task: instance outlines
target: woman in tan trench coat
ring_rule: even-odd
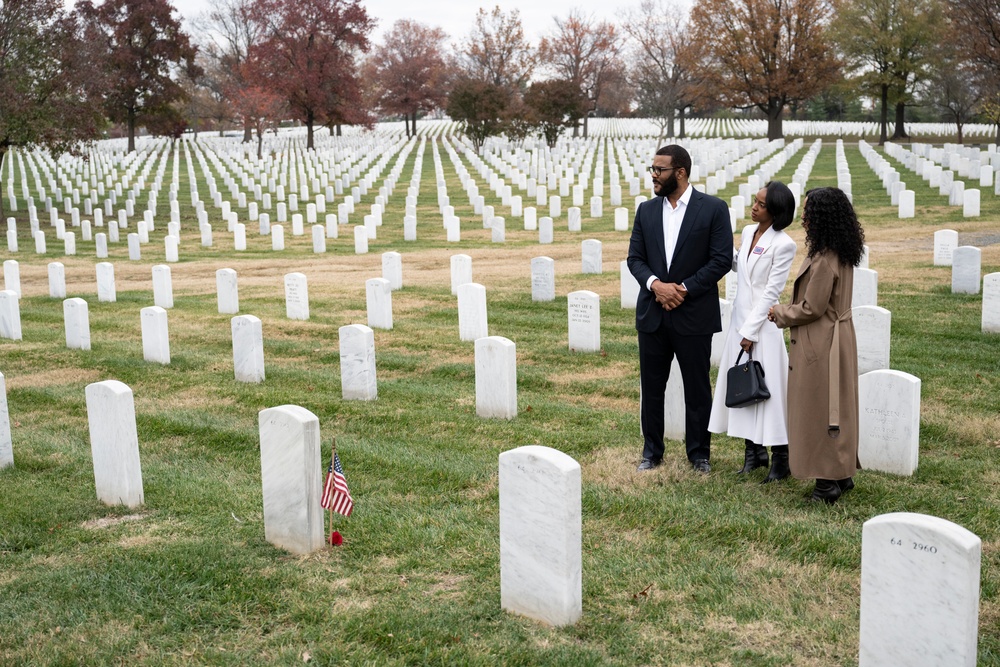
[[[799,479],[817,479],[810,500],[832,503],[853,486],[853,474],[861,467],[858,458],[858,375],[856,337],[851,317],[853,271],[863,257],[864,235],[848,197],[838,188],[820,188],[808,192],[803,210],[802,223],[806,233],[807,256],[794,283],[792,303],[774,305],[767,316],[781,328],[790,327],[788,398],[789,463],[792,475]]]

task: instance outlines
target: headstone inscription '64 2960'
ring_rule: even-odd
[[[5,379],[4,375],[0,372],[0,469],[13,465],[14,461],[13,458],[12,439],[9,416]]]
[[[266,541],[295,554],[307,554],[324,546],[323,525],[323,509],[320,504],[322,487],[319,420],[314,414],[302,407],[294,405],[285,405],[263,410],[259,413],[259,428],[265,533]]]
[[[235,380],[240,382],[255,383],[264,382],[265,376],[262,329],[262,323],[260,319],[251,315],[244,315],[231,318],[231,330],[233,351]]]
[[[96,491],[98,499],[109,505],[123,504],[131,508],[141,505],[144,501],[143,487],[132,389],[115,379],[89,384],[85,390]]]
[[[504,452],[499,457],[501,608],[556,626],[574,624],[582,615],[582,545],[581,474],[579,464],[566,454],[547,447],[531,445]]]
[[[599,352],[601,343],[600,334],[600,296],[593,292],[585,289],[568,294],[567,298],[569,329],[569,350],[579,352]]]
[[[981,539],[966,529],[942,518],[912,513],[892,513],[873,517],[863,525],[861,587],[859,667],[884,667],[888,665],[919,665],[929,667],[972,667],[976,666],[981,554]]]
[[[982,331],[985,333],[1000,333],[1000,272],[995,272],[986,275],[983,280],[982,309]]]
[[[339,345],[342,391],[343,400],[375,400],[377,396],[377,388],[374,337],[374,331],[365,325],[356,324],[339,327]]]
[[[921,382],[919,378],[903,372],[892,370],[876,370],[859,376],[859,458],[864,468],[908,476],[912,475],[918,466],[919,446],[920,396]]]
[[[854,306],[852,310],[852,318],[856,332],[859,375],[871,371],[889,368],[890,352],[891,312],[886,309],[876,306]]]
[[[507,338],[496,336],[486,336],[475,340],[475,368],[476,412],[478,417],[491,418],[512,419],[517,416],[517,392],[516,345]]]

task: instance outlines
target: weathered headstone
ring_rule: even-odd
[[[302,407],[294,405],[285,405],[263,410],[259,413],[259,427],[265,539],[278,547],[299,555],[311,553],[324,545],[323,522],[323,509],[320,504],[322,487],[319,420],[314,414]]]
[[[977,660],[981,555],[981,539],[967,529],[941,518],[919,514],[902,512],[876,516],[863,524],[862,543],[859,667],[883,667],[887,665],[925,665],[929,667],[975,667]]]
[[[452,295],[457,295],[458,287],[463,284],[472,282],[472,258],[464,254],[451,255],[450,262],[451,289]]]
[[[221,314],[234,314],[239,312],[238,277],[235,270],[228,268],[224,268],[216,271],[216,279],[218,311]]]
[[[982,311],[982,331],[985,333],[1000,333],[1000,272],[995,272],[986,275],[983,280]]]
[[[244,315],[231,318],[231,331],[233,352],[235,380],[240,382],[259,383],[264,381],[265,375],[263,346],[262,323],[260,319],[252,315]]]
[[[551,217],[546,216],[539,219],[538,223],[539,241],[540,244],[549,244],[553,243],[553,221]]]
[[[388,330],[393,329],[392,296],[392,290],[389,281],[383,278],[373,278],[366,281],[367,322],[369,327]]]
[[[167,365],[170,363],[170,354],[167,313],[165,309],[159,306],[152,306],[141,309],[140,314],[144,361],[159,363]]]
[[[588,274],[602,274],[602,245],[600,241],[595,239],[587,239],[582,242],[581,247],[581,273]]]
[[[553,259],[546,256],[542,256],[531,259],[531,279],[532,301],[536,301],[540,302],[551,301],[555,300],[555,263]]]
[[[113,264],[106,262],[101,262],[95,265],[96,272],[97,292],[99,302],[116,302],[116,289],[114,268]]]
[[[569,329],[569,350],[577,352],[599,352],[601,344],[600,329],[600,297],[596,293],[586,290],[580,290],[568,294],[567,298]]]
[[[485,286],[475,283],[466,283],[459,286],[457,296],[458,306],[459,336],[461,341],[475,341],[480,338],[488,336],[488,324],[486,294]]]
[[[66,295],[65,266],[59,262],[53,262],[48,264],[47,270],[48,274],[49,294],[50,298],[66,299]]]
[[[629,269],[627,264],[627,260],[620,261],[620,288],[621,308],[627,308],[632,309],[636,308],[640,291],[640,287],[634,276]]]
[[[299,272],[292,272],[284,276],[284,280],[286,307],[286,318],[296,320],[309,320],[309,303],[307,279],[305,275]]]
[[[501,605],[503,609],[556,626],[572,625],[582,617],[582,540],[581,473],[579,464],[566,454],[547,447],[529,445],[502,453],[499,457],[499,470]]]
[[[356,324],[339,327],[339,342],[342,394],[343,400],[375,400],[377,396],[377,387],[375,357],[374,334],[372,329],[365,325]]]
[[[878,306],[856,306],[851,309],[854,327],[856,332],[859,374],[864,374],[875,370],[886,369],[890,368],[890,350],[891,312]]]
[[[368,243],[368,232],[364,225],[358,225],[354,227],[355,254],[365,254],[369,252]]]
[[[951,266],[952,264],[954,250],[958,247],[958,235],[957,231],[949,229],[938,230],[934,234],[934,255],[933,264],[937,266]]]
[[[980,293],[981,265],[981,250],[973,246],[960,246],[954,250],[952,268],[952,293],[976,294]]]
[[[91,340],[89,322],[89,311],[87,302],[83,299],[78,297],[63,300],[64,325],[67,348],[72,349],[91,350]]]
[[[0,338],[15,340],[22,340],[22,335],[19,306],[19,300],[17,294],[12,290],[4,290],[0,292]]]
[[[133,509],[143,504],[144,496],[134,405],[133,391],[127,386],[115,379],[89,384],[85,390],[96,492],[98,499],[109,505],[124,505]]]
[[[476,416],[486,418],[514,419],[517,415],[517,391],[516,348],[514,343],[506,338],[498,336],[484,336],[475,341],[475,364]]]
[[[878,282],[878,275],[876,271],[870,269],[856,268],[854,270],[852,301],[852,308],[863,306],[877,306]]]
[[[167,309],[173,308],[174,303],[173,299],[172,282],[170,267],[163,265],[157,265],[152,267],[152,277],[153,285],[154,305]]]
[[[382,253],[382,277],[389,281],[391,290],[397,290],[401,289],[403,285],[402,270],[402,261],[401,254],[393,251]]]
[[[4,289],[14,292],[18,298],[22,298],[19,264],[17,260],[7,260],[3,262],[4,284]]]
[[[921,382],[919,378],[903,372],[891,370],[875,370],[860,376],[858,381],[859,401],[859,459],[864,468],[908,476],[917,469],[919,455],[920,392]]]
[[[722,329],[714,333],[712,339],[712,344],[710,356],[710,365],[718,367],[721,361],[731,322],[733,306],[733,302],[719,298],[719,303],[722,322]]]
[[[2,372],[0,375],[0,469],[14,465],[12,441],[5,378]]]

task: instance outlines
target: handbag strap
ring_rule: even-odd
[[[745,351],[741,348],[735,363],[734,362],[734,366],[738,366],[743,355]],[[746,352],[748,356],[748,363],[753,361],[752,354],[752,349],[748,352]]]

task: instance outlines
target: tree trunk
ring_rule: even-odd
[[[342,125],[338,123],[336,126],[336,136],[341,138],[342,134]]]
[[[881,146],[885,144],[887,140],[887,118],[888,92],[889,88],[888,84],[882,84],[880,87],[880,118],[879,122],[880,128],[880,132],[879,145]]]
[[[258,129],[257,136],[257,156],[258,160],[262,160],[262,148],[263,132]]]
[[[314,149],[314,113],[310,110],[307,114],[306,120],[307,132],[307,150]]]
[[[583,138],[589,138],[589,114],[585,114],[583,118]]]
[[[253,135],[253,128],[251,122],[249,118],[244,118],[244,130],[243,143],[248,143],[252,141]]]
[[[130,108],[128,111],[127,120],[128,145],[127,152],[131,153],[135,151],[135,134],[136,116],[134,108]]]
[[[957,132],[957,142],[959,145],[963,145],[963,125],[965,124],[956,120]]]
[[[895,109],[895,123],[894,132],[891,139],[908,139],[909,137],[905,130],[904,115],[905,117],[905,102],[897,102]]]
[[[768,140],[774,140],[783,138],[783,131],[782,114],[784,105],[779,98],[770,98],[768,101],[767,115],[768,127]]]
[[[2,175],[5,164],[5,159],[8,152],[8,146],[4,145],[0,147],[0,175]],[[5,211],[3,203],[4,192],[0,192],[0,219],[5,219]],[[13,176],[13,163],[10,169],[11,169],[11,176]],[[2,178],[0,178],[0,182],[2,182]]]
[[[675,124],[674,109],[670,109],[667,118],[667,125],[666,123],[667,131],[667,136],[673,138],[675,135]]]
[[[1000,144],[1000,122],[999,120],[996,124],[996,132],[995,143]]]
[[[686,136],[686,107],[680,107],[679,112],[680,129],[679,138],[684,139]]]

